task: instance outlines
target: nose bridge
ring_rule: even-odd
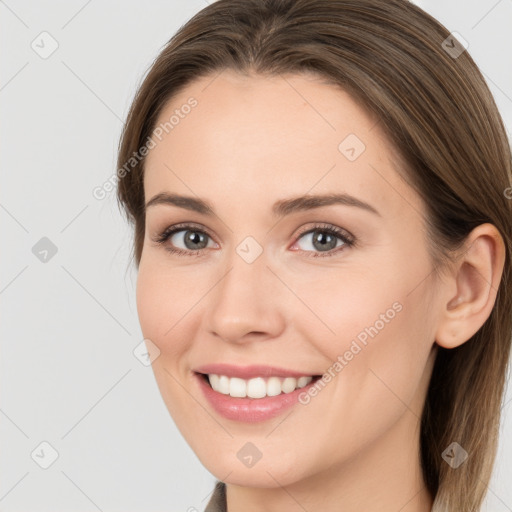
[[[216,287],[210,299],[206,326],[209,331],[216,334],[226,341],[237,342],[253,339],[256,335],[260,338],[277,336],[284,325],[284,318],[282,308],[283,302],[278,299],[280,294],[277,288],[280,283],[266,265],[269,263],[263,248],[254,239],[248,238],[240,243],[226,259],[226,269]]]

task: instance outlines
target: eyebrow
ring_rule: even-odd
[[[374,207],[360,199],[345,193],[338,194],[310,195],[300,196],[276,201],[271,209],[274,216],[281,217],[297,212],[337,204],[355,207],[365,210],[378,216],[382,216]],[[149,200],[145,205],[145,209],[163,204],[172,205],[209,216],[214,216],[215,212],[213,206],[206,200],[190,196],[185,196],[163,192],[156,195]]]

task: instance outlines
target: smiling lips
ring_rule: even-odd
[[[223,364],[213,364],[197,368],[194,372],[202,392],[214,410],[226,418],[240,422],[254,422],[267,420],[278,415],[298,402],[298,397],[302,390],[316,382],[320,375],[307,374],[268,366],[254,366],[242,367]]]
[[[196,373],[203,374],[216,392],[236,398],[248,397],[256,399],[275,396],[285,393],[290,393],[309,384],[315,377],[315,375],[298,372],[281,368],[261,365],[237,366],[219,363],[206,365],[196,369]]]

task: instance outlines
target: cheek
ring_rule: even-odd
[[[335,360],[351,349],[353,354],[358,348],[353,348],[355,343],[364,348],[368,347],[372,341],[382,337],[382,333],[389,329],[389,325],[399,322],[405,294],[395,280],[391,281],[380,276],[370,276],[366,273],[352,271],[349,276],[344,272],[337,275],[334,271],[328,280],[318,274],[318,278],[305,280],[295,277],[294,290],[302,303],[294,303],[293,307],[304,310],[304,314],[295,316],[298,327],[302,324],[305,339],[316,340],[317,348],[331,360]],[[309,307],[309,311],[305,311],[304,304]],[[346,354],[349,359],[352,354]]]
[[[142,332],[144,337],[149,339],[158,346],[163,355],[169,355],[169,352],[176,353],[182,349],[174,336],[180,321],[190,307],[186,299],[187,295],[176,284],[176,280],[171,279],[168,272],[153,265],[141,263],[137,279],[136,296],[137,311]]]
[[[314,340],[317,350],[323,353],[331,363],[330,373],[335,375],[333,390],[336,396],[335,401],[341,404],[352,404],[348,411],[342,412],[353,417],[355,426],[368,415],[368,410],[379,411],[382,419],[394,416],[403,410],[404,404],[412,401],[421,381],[433,343],[433,325],[435,320],[429,307],[430,283],[425,279],[427,263],[417,257],[415,265],[393,262],[392,268],[403,268],[399,279],[393,271],[353,273],[343,279],[324,281],[322,286],[304,287],[298,289],[298,293],[329,329],[330,333],[317,321],[316,330],[323,334],[312,336],[312,322],[304,323],[302,328],[308,340]]]
[[[337,345],[337,352],[332,359],[341,354],[344,367],[340,374],[339,384],[336,388],[336,401],[340,403],[350,403],[351,407],[344,413],[352,416],[351,426],[364,425],[370,410],[376,423],[371,426],[367,425],[365,435],[370,437],[384,431],[407,410],[419,418],[422,410],[421,390],[429,373],[426,368],[433,341],[431,327],[433,320],[427,316],[429,309],[425,304],[425,288],[409,293],[412,288],[395,282],[395,286],[376,288],[371,300],[364,301],[362,297],[354,297],[351,306],[352,315],[345,323],[348,333]]]
[[[136,300],[139,321],[144,338],[151,340],[160,349],[160,355],[152,362],[152,368],[163,399],[171,415],[174,419],[178,427],[183,424],[190,404],[190,396],[182,389],[186,378],[183,362],[187,351],[190,347],[189,336],[183,334],[183,327],[184,323],[180,323],[191,306],[191,297],[183,292],[176,284],[176,280],[169,275],[169,271],[156,264],[150,264],[141,260],[137,279]]]

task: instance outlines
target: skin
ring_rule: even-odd
[[[203,198],[211,203],[217,215],[211,217],[172,205],[154,205],[146,211],[146,232],[137,283],[137,307],[143,335],[157,346],[161,353],[152,365],[163,399],[178,428],[206,468],[226,485],[229,511],[325,510],[427,512],[433,504],[422,478],[419,456],[419,421],[438,344],[450,349],[468,340],[488,318],[494,304],[504,261],[504,243],[492,224],[481,225],[470,234],[465,252],[442,280],[435,277],[427,250],[424,226],[425,204],[397,173],[398,159],[375,119],[368,115],[344,91],[307,74],[274,77],[242,76],[230,70],[194,81],[164,107],[157,124],[165,121],[193,95],[199,104],[152,149],[147,157],[144,182],[146,202],[158,193],[169,192]],[[307,405],[298,404],[276,418],[252,425],[225,419],[209,406],[192,375],[192,369],[206,363],[265,364],[298,370],[306,374],[322,374],[349,349],[353,340],[398,301],[402,308]],[[348,205],[330,205],[277,218],[270,213],[274,201],[299,195],[346,192],[372,205],[381,215]],[[211,233],[202,256],[175,255],[165,249],[171,246],[190,251],[184,244],[183,231],[160,245],[154,239],[170,225],[191,221]],[[314,246],[310,235],[303,235],[318,222],[336,226],[356,237],[356,245],[332,250],[330,257]],[[248,236],[252,236],[264,251],[252,264],[239,257],[235,249]],[[355,134],[367,148],[352,162],[337,147],[348,134]],[[249,469],[236,456],[246,442],[254,443],[263,457]]]

